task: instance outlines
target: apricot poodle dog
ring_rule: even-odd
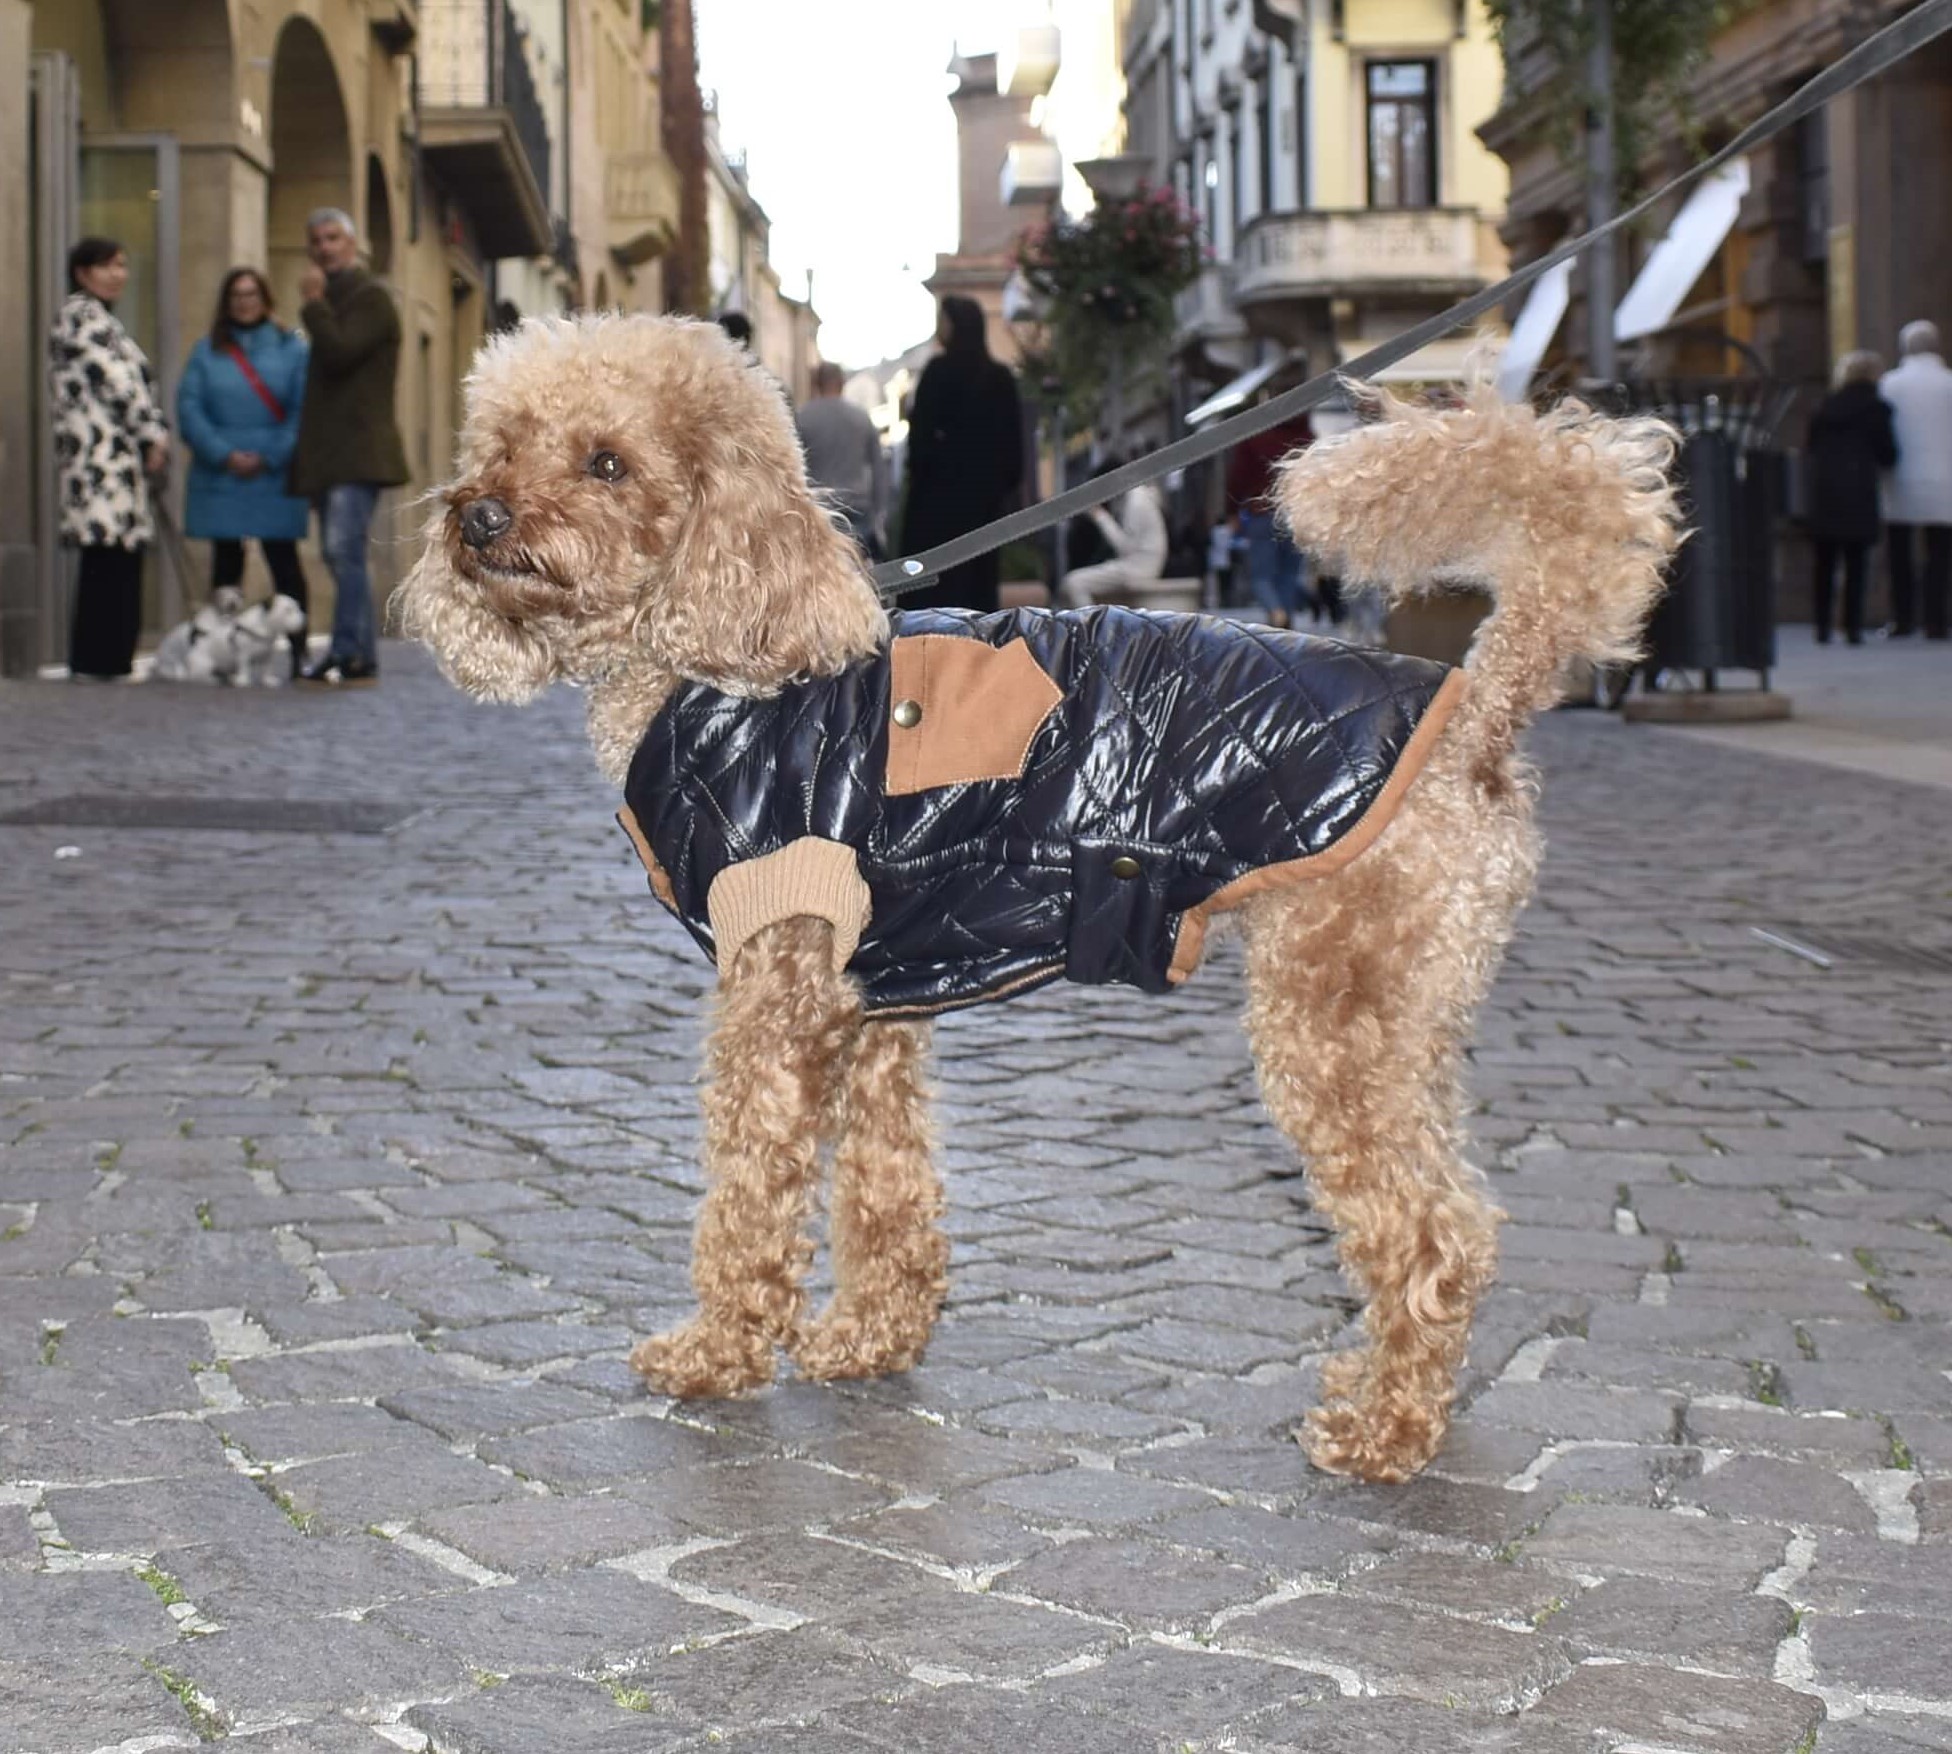
[[[728,1396],[771,1380],[778,1348],[814,1380],[898,1372],[921,1360],[946,1290],[944,1195],[932,1162],[926,1063],[932,1004],[930,958],[895,954],[903,896],[831,831],[713,874],[699,847],[736,861],[746,801],[724,766],[693,788],[656,788],[678,718],[709,742],[786,701],[845,699],[876,713],[839,784],[851,808],[1012,809],[1059,741],[1092,739],[1093,725],[1064,716],[1052,653],[1168,652],[1204,689],[1216,663],[1257,665],[1255,748],[1300,746],[1283,730],[1315,709],[1276,676],[1388,677],[1347,723],[1400,728],[1325,853],[1308,844],[1243,882],[1209,881],[1203,903],[1132,927],[1159,965],[1080,976],[1156,986],[1189,972],[1208,913],[1228,912],[1245,939],[1248,1032],[1268,1113],[1304,1156],[1311,1201],[1334,1224],[1343,1271],[1366,1301],[1362,1344],[1328,1360],[1302,1443],[1317,1467],[1377,1481],[1411,1477],[1440,1445],[1475,1303],[1494,1273],[1496,1211],[1460,1150],[1460,1056],[1540,857],[1520,730],[1556,698],[1566,664],[1630,657],[1676,540],[1668,429],[1565,405],[1543,414],[1480,396],[1448,409],[1380,403],[1377,419],[1285,463],[1279,501],[1298,545],[1393,598],[1465,581],[1489,586],[1495,602],[1460,676],[1377,654],[1216,620],[1107,611],[999,618],[890,617],[849,542],[807,485],[791,416],[776,384],[710,326],[666,318],[533,321],[486,347],[470,381],[462,457],[402,598],[403,620],[460,687],[485,700],[525,701],[558,679],[583,687],[598,766],[633,802],[624,815],[658,893],[716,956],[721,978],[703,1098],[707,1181],[692,1257],[697,1314],[631,1355],[648,1381],[674,1396]],[[825,1150],[833,1302],[809,1317],[803,1289]],[[1079,969],[1077,941],[987,979],[986,998]],[[808,756],[807,809],[840,763],[823,740]],[[926,704],[951,727],[931,744],[905,744]],[[1079,842],[1076,871],[1037,877],[1084,892],[1092,852]],[[672,806],[653,824],[636,802],[647,788]],[[1232,722],[1238,698],[1219,688],[1212,723]],[[1147,878],[1105,892],[1144,899]]]

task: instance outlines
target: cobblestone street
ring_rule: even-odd
[[[0,685],[0,812],[62,819],[0,827],[0,1754],[148,1751],[225,1738],[253,1754],[660,1754],[660,1750],[1312,1754],[1920,1754],[1952,1745],[1952,793],[1566,712],[1539,726],[1546,872],[1482,1024],[1472,1070],[1476,1151],[1509,1218],[1448,1447],[1414,1485],[1368,1489],[1311,1472],[1290,1434],[1351,1311],[1291,1155],[1256,1103],[1229,949],[1173,999],[1064,987],[946,1020],[936,1038],[955,1262],[952,1298],[924,1368],[884,1382],[674,1406],[625,1369],[627,1343],[682,1314],[698,1137],[694,1065],[711,970],[649,896],[565,694],[524,713],[470,706],[414,654],[389,646],[383,687],[357,694]],[[82,823],[111,794],[180,819],[180,800],[296,799],[343,808],[262,831]]]

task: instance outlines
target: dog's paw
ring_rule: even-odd
[[[846,1312],[830,1310],[804,1328],[788,1343],[788,1352],[802,1378],[817,1381],[860,1379],[896,1373],[913,1368],[922,1359],[928,1336],[892,1335]]]
[[[1310,1462],[1320,1470],[1373,1483],[1402,1483],[1418,1474],[1439,1448],[1448,1422],[1442,1416],[1399,1409],[1394,1415],[1378,1411],[1357,1402],[1335,1402],[1314,1408],[1297,1438]]]
[[[629,1364],[660,1392],[679,1398],[729,1398],[770,1382],[774,1373],[774,1350],[769,1340],[751,1331],[693,1321],[641,1342],[630,1355]]]

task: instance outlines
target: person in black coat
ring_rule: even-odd
[[[1835,388],[1813,416],[1807,441],[1811,474],[1809,526],[1816,554],[1814,617],[1818,643],[1830,642],[1837,567],[1840,559],[1844,570],[1843,628],[1849,644],[1862,644],[1869,555],[1880,535],[1880,472],[1898,461],[1892,410],[1878,392],[1881,362],[1874,352],[1848,352],[1838,363]]]
[[[908,492],[901,548],[912,554],[968,532],[1004,514],[1020,487],[1024,461],[1021,408],[1014,376],[987,351],[984,311],[972,299],[952,295],[942,300],[938,339],[943,350],[926,365],[916,389],[909,421]],[[901,598],[903,608],[952,607],[993,613],[998,607],[999,557],[994,552],[950,570],[934,585]]]

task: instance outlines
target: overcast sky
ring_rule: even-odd
[[[936,253],[954,248],[957,219],[955,140],[946,69],[955,45],[975,54],[995,49],[1008,23],[1036,9],[1020,0],[695,0],[701,85],[718,93],[721,137],[729,152],[746,152],[751,188],[772,221],[771,254],[787,294],[800,297],[812,269],[822,354],[851,368],[883,359],[927,337],[933,326],[933,305],[919,282],[932,271]]]

